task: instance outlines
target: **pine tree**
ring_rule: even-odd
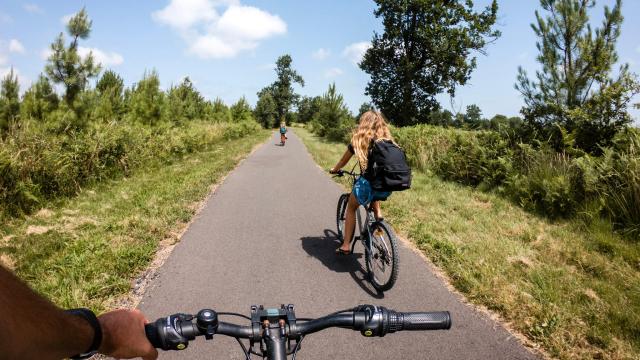
[[[230,108],[231,116],[234,122],[238,122],[248,120],[253,120],[253,115],[251,107],[244,96],[234,104]]]
[[[67,25],[67,30],[72,39],[69,45],[65,47],[65,41],[64,34],[60,33],[58,37],[51,45],[51,55],[49,56],[45,71],[47,75],[54,83],[61,84],[65,87],[64,99],[69,108],[74,109],[75,105],[74,102],[80,92],[84,90],[88,83],[89,79],[97,76],[100,71],[100,65],[94,63],[93,53],[89,53],[84,59],[79,55],[78,48],[78,41],[89,37],[92,23],[89,19],[84,8],[70,19]]]
[[[19,87],[18,78],[12,67],[10,72],[3,78],[0,87],[0,134],[4,137],[11,126],[16,123],[19,117],[20,110]]]
[[[160,82],[158,74],[154,69],[150,72],[145,72],[142,80],[133,86],[128,97],[128,103],[129,115],[136,121],[151,125],[156,124],[161,120],[163,104],[164,104],[164,94],[160,89]]]
[[[521,111],[531,135],[545,139],[550,138],[557,149],[565,145],[564,134],[570,133],[575,140],[575,145],[591,153],[599,153],[601,146],[610,145],[614,135],[632,121],[627,109],[633,96],[640,91],[635,74],[630,73],[627,64],[620,65],[617,78],[612,77],[612,70],[618,59],[615,47],[621,32],[622,21],[621,0],[617,0],[612,8],[604,7],[604,19],[600,28],[593,29],[589,21],[589,13],[596,5],[596,0],[540,0],[541,9],[548,14],[545,18],[536,10],[536,23],[531,26],[539,39],[537,45],[540,52],[537,59],[543,68],[536,72],[536,80],[530,80],[525,70],[520,67],[516,87],[524,97],[525,105]]]
[[[21,116],[24,118],[32,118],[40,121],[44,121],[48,115],[58,107],[59,99],[48,79],[41,74],[36,82],[25,92],[21,106]]]
[[[111,70],[107,70],[97,82],[96,87],[97,94],[99,98],[97,108],[95,111],[97,118],[108,121],[120,119],[124,112],[124,81],[118,74]]]

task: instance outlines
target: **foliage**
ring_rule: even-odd
[[[197,89],[195,89],[189,77],[185,77],[179,86],[172,86],[169,90],[168,89],[163,111],[163,116],[167,122],[180,122],[203,118],[204,115],[205,101]]]
[[[435,96],[445,91],[454,96],[456,86],[466,84],[476,66],[476,59],[470,55],[472,50],[482,52],[488,41],[498,38],[501,32],[491,29],[496,20],[498,6],[495,0],[481,12],[475,12],[471,1],[451,0],[376,0],[377,8],[374,13],[376,17],[382,18],[385,32],[381,35],[375,33],[371,45],[359,66],[372,77],[366,88],[366,94],[371,96],[374,103],[390,120],[393,124],[401,126],[428,122],[430,113],[440,107]]]
[[[204,108],[205,118],[215,122],[232,122],[231,113],[229,108],[220,98],[216,98],[213,102],[209,101],[206,102]]]
[[[230,108],[231,117],[234,122],[241,122],[246,121],[253,120],[253,112],[250,105],[244,96],[235,103]]]
[[[549,14],[546,18],[536,11],[537,24],[531,25],[539,40],[536,47],[541,51],[537,59],[543,68],[536,72],[536,80],[530,80],[524,69],[520,68],[516,87],[523,95],[525,102],[522,112],[526,120],[528,136],[543,139],[550,138],[556,150],[562,145],[561,132],[562,128],[575,137],[575,145],[590,153],[599,154],[602,147],[610,146],[615,134],[632,121],[627,109],[632,97],[640,91],[636,75],[629,72],[628,64],[619,67],[617,79],[612,77],[612,69],[618,58],[615,47],[620,34],[623,20],[620,0],[616,1],[612,9],[605,7],[602,27],[593,30],[589,21],[589,11],[595,7],[595,1],[575,0],[540,0],[541,8]]]
[[[119,120],[122,116],[125,110],[124,107],[124,81],[118,74],[111,70],[106,70],[96,84],[96,90],[99,97],[98,103],[95,110],[95,118],[105,121]]]
[[[135,121],[139,121],[144,124],[151,125],[157,124],[162,118],[162,111],[164,103],[165,95],[160,89],[160,82],[158,74],[154,69],[150,72],[145,72],[142,79],[138,83],[133,85],[131,89],[125,97],[127,100],[127,106],[129,110],[129,116]]]
[[[275,127],[278,120],[277,104],[273,98],[271,91],[265,88],[258,93],[258,100],[255,107],[254,111],[254,115],[257,122],[261,124],[263,128],[271,128]]]
[[[344,142],[349,142],[351,133],[355,125],[355,122],[349,110],[344,102],[343,96],[337,92],[335,83],[330,85],[328,89],[319,100],[318,105],[318,112],[313,115],[313,119],[311,123],[314,132],[321,136],[325,136],[332,140]]]
[[[89,124],[83,132],[52,134],[34,121],[26,121],[23,127],[14,131],[10,137],[0,143],[0,214],[14,215],[32,211],[45,200],[61,196],[71,196],[77,193],[85,184],[99,182],[114,177],[130,174],[134,169],[152,161],[167,161],[173,157],[192,153],[206,149],[212,144],[225,140],[237,139],[256,132],[259,126],[255,121],[245,121],[238,123],[213,124],[202,121],[192,121],[177,127],[167,125],[150,127],[140,122],[126,124],[94,122]]]
[[[375,108],[371,103],[367,102],[364,103],[360,105],[362,106],[359,107],[358,114],[356,118],[359,119],[362,115],[368,111],[373,110],[375,110]]]
[[[257,114],[259,122],[265,126],[273,127],[278,126],[280,122],[290,120],[290,107],[298,102],[299,95],[294,92],[293,85],[297,83],[304,87],[304,80],[292,67],[292,59],[290,55],[286,54],[281,56],[277,59],[275,71],[277,77],[276,81],[258,92],[259,101],[264,100],[259,105],[259,109]]]
[[[8,74],[3,78],[0,84],[0,136],[5,136],[10,126],[12,126],[18,119],[20,111],[19,86],[18,79],[12,68]]]
[[[307,123],[312,120],[314,115],[319,111],[321,98],[320,96],[316,96],[312,97],[303,96],[298,102],[297,113],[297,122],[303,123]]]
[[[293,85],[296,83],[304,87],[304,80],[292,67],[292,59],[290,55],[286,54],[278,58],[276,62],[276,70],[277,80],[270,86],[273,98],[276,104],[278,119],[286,118],[292,104],[296,103],[299,96],[293,91]]]
[[[598,175],[597,190],[604,203],[604,211],[613,222],[615,227],[634,238],[640,239],[640,133],[636,130],[630,130],[616,137],[614,148],[606,148],[600,161],[596,162],[596,167]]]
[[[58,107],[59,99],[48,79],[41,74],[38,79],[24,94],[21,105],[21,118],[30,118],[43,121]]]
[[[74,109],[76,97],[84,90],[88,83],[89,79],[97,76],[100,70],[100,65],[94,63],[93,55],[90,53],[83,59],[78,52],[78,39],[88,39],[91,29],[92,22],[89,19],[84,8],[72,17],[67,24],[67,30],[72,39],[68,47],[64,45],[64,36],[62,32],[51,45],[51,53],[48,58],[45,70],[46,74],[54,83],[61,84],[66,88],[64,99],[70,109]]]

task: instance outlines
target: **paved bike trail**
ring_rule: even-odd
[[[390,334],[383,338],[364,338],[358,332],[342,329],[331,329],[306,336],[297,359],[538,359],[501,326],[482,313],[463,303],[459,296],[450,292],[425,261],[400,241],[400,267],[398,281],[390,291],[378,295],[364,279],[364,258],[361,245],[356,246],[355,254],[349,257],[337,257],[333,251],[338,245],[335,235],[335,209],[337,200],[342,191],[314,162],[297,136],[289,131],[289,140],[284,147],[278,146],[279,137],[276,133],[235,169],[208,200],[206,204],[149,286],[139,307],[150,320],[178,312],[194,313],[205,307],[248,315],[252,303],[275,307],[288,302],[296,305],[296,315],[300,317],[317,317],[360,304],[375,304],[401,311],[449,310],[452,315],[453,325],[450,331],[406,332]],[[182,352],[161,352],[160,359],[244,359],[242,352],[234,339],[217,335],[211,342],[199,337]],[[248,325],[247,320],[225,316],[220,319]]]

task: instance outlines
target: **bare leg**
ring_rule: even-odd
[[[373,201],[372,204],[372,209],[374,213],[374,215],[377,220],[382,219],[382,217],[380,205],[380,201]]]
[[[343,236],[343,242],[340,248],[345,251],[350,251],[350,244],[354,234],[355,229],[356,211],[359,205],[357,200],[353,194],[350,194],[346,210],[345,219],[345,224]]]

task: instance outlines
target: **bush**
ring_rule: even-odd
[[[616,228],[636,239],[640,239],[640,134],[635,129],[620,134],[616,140],[615,147],[605,149],[604,154],[597,164],[597,169],[599,181],[597,190],[604,205],[605,214],[610,218]]]
[[[237,139],[256,132],[260,130],[261,126],[255,121],[251,120],[246,120],[239,122],[230,124],[225,127],[224,134],[224,138],[228,140]]]
[[[556,153],[550,150],[538,150],[536,151],[525,151],[523,166],[518,172],[510,176],[507,181],[506,192],[518,203],[526,209],[538,212],[552,218],[567,217],[575,214],[585,199],[585,191],[583,171],[576,163],[574,159],[563,153]]]
[[[30,212],[45,200],[60,196],[72,196],[84,185],[119,176],[126,176],[134,169],[152,161],[170,161],[173,157],[203,150],[225,139],[236,139],[258,131],[260,127],[255,121],[246,121],[238,123],[213,123],[206,121],[192,121],[180,126],[174,126],[167,124],[150,127],[137,122],[127,124],[115,122],[107,123],[92,123],[83,131],[54,134],[30,120],[0,143],[0,213],[7,215],[17,215]]]

